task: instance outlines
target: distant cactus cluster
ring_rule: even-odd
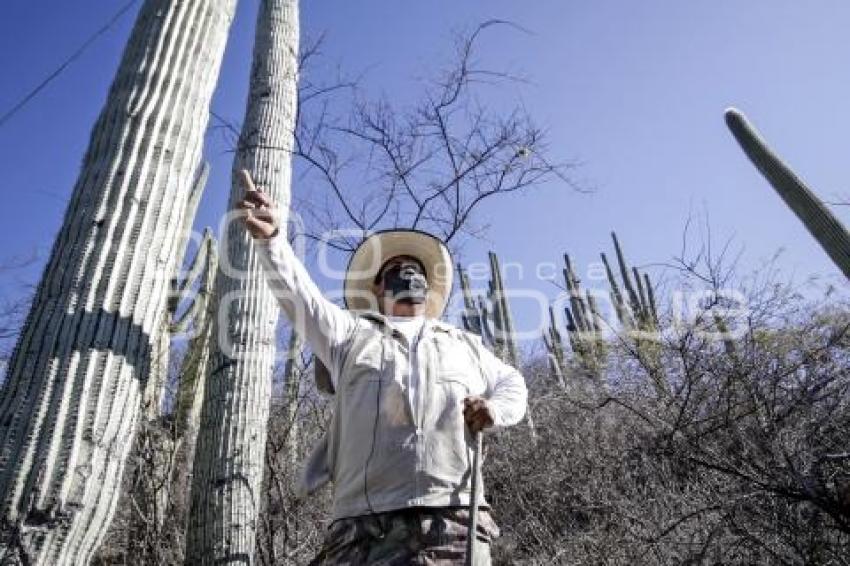
[[[516,367],[520,361],[515,336],[514,326],[507,295],[503,283],[500,264],[497,255],[493,252],[489,252],[491,278],[488,283],[488,291],[486,297],[480,296],[476,299],[471,291],[468,275],[459,263],[457,266],[465,307],[461,317],[464,328],[481,336],[484,341],[500,359]]]
[[[599,377],[604,363],[605,347],[602,337],[602,319],[596,302],[589,290],[583,293],[580,284],[580,280],[576,274],[568,254],[564,254],[564,262],[563,275],[570,305],[564,307],[565,326],[569,344],[578,366],[584,369],[592,376]],[[564,386],[568,363],[563,344],[562,335],[558,328],[557,317],[554,306],[549,306],[550,325],[543,337],[549,356],[550,367],[553,377]]]
[[[551,375],[558,383],[565,386],[567,375],[584,374],[598,380],[603,379],[609,347],[603,334],[604,320],[593,294],[588,290],[583,291],[569,254],[565,254],[563,274],[569,305],[564,307],[564,325],[573,357],[568,359],[554,307],[550,307],[550,327],[544,332],[543,339],[548,353]],[[628,266],[616,233],[611,232],[618,263],[620,278],[619,282],[605,253],[600,254],[604,265],[609,286],[609,294],[612,306],[625,336],[630,337],[636,351],[644,362],[660,395],[666,391],[667,387],[658,362],[657,334],[660,328],[653,286],[648,275]]]
[[[563,325],[559,320],[555,305],[549,307],[549,325],[541,335],[547,351],[551,377],[562,387],[569,385],[568,376],[584,375],[598,382],[603,382],[609,351],[609,344],[604,332],[605,321],[593,292],[583,289],[569,254],[564,254],[563,274],[567,303],[563,309]],[[668,383],[661,368],[658,338],[660,326],[653,285],[648,275],[628,265],[616,234],[611,232],[618,266],[619,279],[615,273],[605,253],[600,253],[607,277],[611,304],[619,322],[622,333],[650,376],[659,396],[668,394]],[[457,266],[464,304],[461,320],[465,329],[480,335],[486,344],[504,361],[515,364],[518,360],[513,321],[498,259],[495,253],[489,252],[491,276],[487,296],[475,297],[471,289],[468,275],[460,264]]]
[[[620,324],[628,330],[638,330],[646,332],[656,332],[659,327],[658,317],[653,288],[650,280],[647,274],[641,274],[635,266],[629,270],[616,233],[611,233],[625,294],[621,290],[617,282],[605,253],[600,254],[605,268],[610,287],[611,298]]]

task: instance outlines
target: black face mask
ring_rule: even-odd
[[[405,262],[399,265],[395,265],[386,271],[383,276],[384,286],[384,292],[397,301],[416,304],[420,304],[425,302],[428,289],[428,283],[421,269],[417,264]]]

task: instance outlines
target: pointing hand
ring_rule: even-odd
[[[249,172],[244,169],[240,171],[240,183],[245,190],[243,197],[235,206],[244,211],[243,219],[247,230],[254,239],[267,239],[276,235],[279,229],[276,209],[273,202],[261,191],[257,189]]]

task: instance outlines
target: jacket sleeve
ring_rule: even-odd
[[[328,300],[318,288],[288,242],[284,233],[280,231],[270,239],[253,239],[257,252],[265,273],[267,282],[284,313],[295,329],[309,344],[313,352],[326,367],[335,368],[339,360],[341,348],[356,327],[356,319],[351,313]],[[337,372],[331,369],[330,373],[332,380],[336,379]]]
[[[525,415],[527,408],[527,390],[524,377],[517,369],[501,360],[497,357],[479,341],[479,358],[482,364],[483,373],[487,383],[487,388],[484,395],[493,414],[494,420],[494,427],[503,427],[517,424]]]

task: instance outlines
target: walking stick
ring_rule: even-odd
[[[470,513],[466,558],[466,566],[472,566],[474,563],[474,549],[477,531],[478,507],[478,488],[480,472],[480,459],[482,448],[482,431],[475,432],[474,438],[475,446],[472,467]]]

